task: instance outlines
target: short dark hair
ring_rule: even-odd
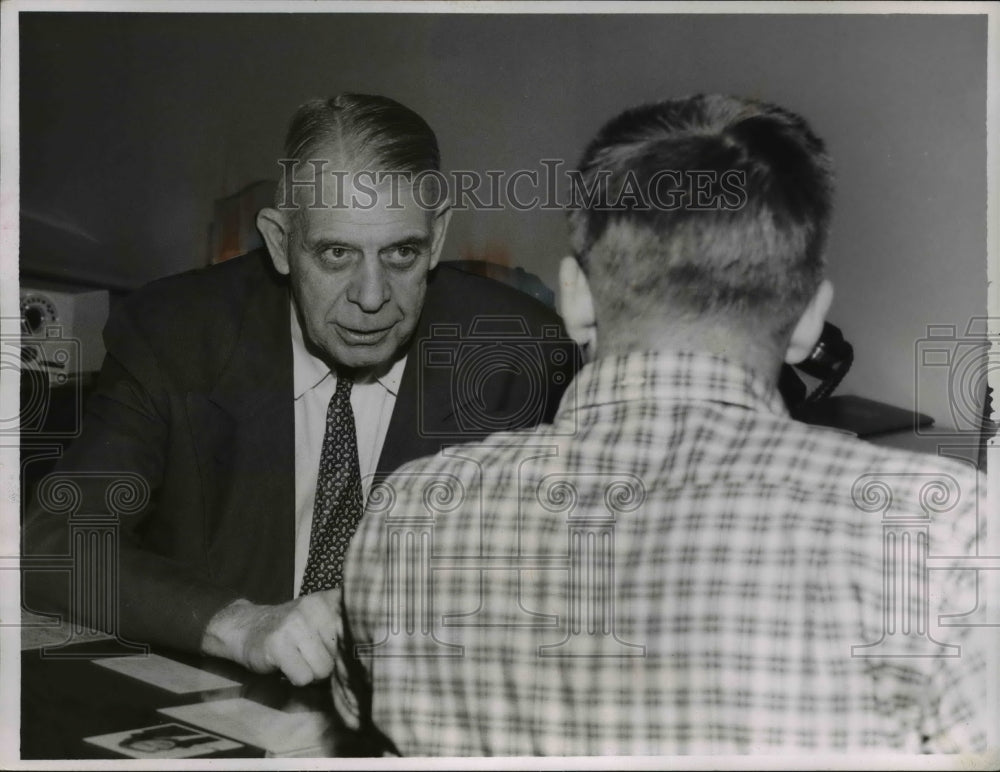
[[[609,313],[626,315],[651,304],[683,314],[749,320],[779,332],[788,331],[822,280],[826,237],[832,208],[833,183],[832,166],[823,143],[801,117],[773,104],[727,96],[701,94],[687,98],[666,100],[629,109],[605,124],[583,155],[577,174],[590,191],[600,188],[600,194],[572,204],[569,213],[572,245],[583,270],[591,277],[595,300]],[[695,202],[691,178],[700,175],[704,197]],[[657,192],[655,197],[627,195],[629,191]]]
[[[308,100],[297,109],[290,122],[284,146],[285,158],[303,162],[328,145],[338,146],[351,161],[352,171],[383,171],[416,173],[440,170],[440,154],[436,136],[424,119],[414,111],[386,96],[349,93],[343,93],[332,98]],[[288,164],[281,178],[276,195],[279,207],[284,200],[284,187],[294,167]]]

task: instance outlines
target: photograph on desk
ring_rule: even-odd
[[[219,736],[192,729],[179,724],[163,724],[157,726],[87,738],[86,742],[128,757],[142,759],[172,759],[196,757],[219,751],[226,751],[238,749],[240,744]]]
[[[0,768],[141,768],[199,763],[253,769],[368,765],[605,768],[1000,768],[1000,546],[996,395],[1000,376],[997,219],[997,7],[988,3],[787,3],[338,2],[115,3],[12,0],[0,3],[0,569]]]

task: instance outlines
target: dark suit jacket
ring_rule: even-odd
[[[150,484],[151,502],[139,512],[120,516],[118,554],[119,630],[126,638],[196,651],[209,618],[238,596],[269,605],[292,598],[294,549],[294,431],[288,289],[263,250],[212,267],[157,281],[117,304],[105,329],[106,357],[95,394],[90,398],[82,434],[61,459],[54,474],[72,475],[82,493],[78,513],[107,512],[107,481],[126,472],[140,475]],[[441,265],[431,275],[422,316],[413,340],[379,465],[380,474],[390,472],[408,460],[438,451],[444,444],[479,439],[495,429],[549,422],[579,360],[553,311],[513,288]],[[69,555],[67,515],[36,504],[25,519],[25,554]],[[68,590],[65,573],[38,572],[26,578],[26,596],[35,610],[66,609]],[[489,362],[491,345],[502,345],[526,366],[519,372],[493,372],[478,393],[464,393],[471,372]],[[526,328],[528,337],[505,338],[492,322],[470,338],[472,322],[479,315],[505,315]],[[462,342],[449,334],[460,330]]]

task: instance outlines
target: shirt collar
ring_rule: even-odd
[[[689,351],[660,351],[636,352],[600,358],[582,368],[567,390],[560,405],[559,415],[588,407],[627,401],[711,402],[738,406],[787,416],[787,410],[777,389],[758,374],[735,361],[711,354]]]
[[[398,393],[406,361],[405,355],[395,362],[388,372],[376,379],[379,384],[395,397]]]
[[[309,351],[305,344],[303,333],[293,304],[290,304],[291,323],[290,324],[293,361],[293,396],[296,401],[304,394],[322,384],[332,373],[328,365]],[[389,370],[375,381],[393,395],[397,396],[406,360],[406,355],[397,360]]]

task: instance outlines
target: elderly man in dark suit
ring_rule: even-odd
[[[373,478],[450,443],[479,438],[496,429],[531,425],[549,420],[576,365],[577,353],[553,312],[523,292],[438,264],[450,215],[445,196],[428,192],[423,183],[442,180],[434,133],[416,113],[385,97],[347,94],[302,105],[290,125],[277,204],[257,216],[267,250],[156,282],[119,303],[105,329],[107,356],[79,438],[61,460],[56,473],[141,474],[153,494],[143,511],[121,519],[118,549],[119,632],[127,638],[230,658],[257,672],[280,670],[296,685],[329,676],[335,651],[341,560]],[[66,517],[34,505],[24,523],[26,551],[35,555],[68,553]],[[501,354],[545,360],[459,373],[471,336]],[[65,578],[45,573],[27,578],[33,606],[67,610]],[[103,492],[77,474],[85,511],[101,511]],[[67,609],[87,621],[84,609]]]

